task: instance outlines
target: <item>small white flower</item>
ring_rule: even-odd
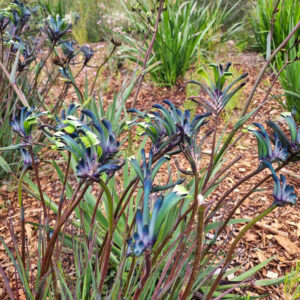
[[[199,206],[204,204],[204,199],[203,195],[199,194],[197,198],[198,202],[198,204]]]

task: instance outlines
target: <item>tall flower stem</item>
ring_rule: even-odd
[[[83,197],[88,188],[90,184],[89,180],[85,184],[82,190],[80,191],[81,186],[85,182],[81,181],[80,181],[77,186],[70,201],[71,203],[60,219],[54,230],[51,238],[48,242],[46,250],[42,260],[40,278],[43,278],[46,274],[49,268],[54,247],[62,227],[66,222],[71,214],[77,206]],[[35,300],[38,300],[42,299],[43,295],[43,286],[41,286],[38,290],[37,294],[36,295]]]
[[[219,115],[216,115],[214,125],[215,128],[214,129],[213,137],[211,151],[211,155],[209,164],[206,175],[202,188],[204,189],[208,183],[209,180],[214,166],[214,160],[216,144],[217,131],[219,122]]]
[[[96,74],[94,78],[94,80],[91,87],[90,96],[92,96],[95,88],[95,85],[97,81],[99,74],[102,68],[109,60],[117,48],[117,43],[114,43],[114,47],[113,48],[108,56],[104,61],[97,69]],[[74,77],[76,78],[77,76],[80,72]]]
[[[44,226],[48,221],[47,209],[46,207],[45,200],[43,194],[43,192],[41,186],[40,180],[38,167],[35,159],[32,146],[28,148],[31,156],[33,169],[34,169],[36,180],[42,204],[44,216]]]
[[[202,258],[201,253],[202,248],[202,244],[204,228],[204,217],[206,206],[203,204],[199,206],[198,211],[198,215],[197,238],[195,255],[191,274],[185,290],[180,300],[184,300],[188,298],[192,289],[194,283],[197,276],[199,270],[199,266]]]
[[[111,249],[112,245],[112,241],[114,228],[114,221],[113,200],[112,195],[106,184],[100,179],[99,178],[99,183],[104,191],[107,197],[107,209],[108,229],[108,236],[104,250],[102,262],[103,262],[102,267],[100,270],[101,274],[101,277],[99,285],[99,291],[101,294],[101,291],[103,287],[106,275],[108,268]]]
[[[27,97],[29,99],[33,94],[36,90],[36,89],[38,82],[38,78],[42,69],[46,63],[48,59],[53,51],[56,45],[56,43],[53,43],[47,54],[44,59],[44,61],[42,58],[42,64],[40,64],[37,72],[34,79],[33,86],[30,91]]]
[[[138,300],[142,291],[149,276],[151,271],[151,252],[149,251],[145,251],[144,255],[145,261],[145,269],[141,279],[138,287],[133,297],[133,300]]]
[[[137,82],[137,86],[135,94],[132,103],[131,108],[135,108],[136,104],[142,85],[142,83],[146,74],[145,69],[146,71],[147,64],[155,41],[158,29],[159,23],[161,19],[161,15],[162,13],[165,0],[159,0],[159,6],[158,10],[153,34],[147,50],[145,56],[143,63],[143,66],[139,76],[136,82]],[[133,131],[129,130],[128,135],[128,146],[129,152],[131,155],[132,149],[132,132]],[[130,119],[131,121],[131,117],[130,115]]]
[[[257,169],[250,173],[244,177],[229,189],[225,192],[218,202],[214,208],[211,212],[206,219],[206,223],[208,222],[219,209],[228,196],[236,189],[242,184],[248,180],[262,171],[262,169],[258,168]]]
[[[206,298],[208,300],[212,297],[214,292],[218,286],[224,274],[225,273],[229,263],[231,260],[237,245],[246,232],[257,222],[274,210],[277,206],[273,205],[271,206],[256,217],[250,222],[246,225],[243,228],[233,242],[228,252],[226,259],[220,272],[216,279],[215,279],[213,284]]]
[[[22,170],[18,182],[18,199],[20,208],[20,212],[21,230],[21,256],[24,268],[26,268],[25,246],[25,214],[23,202],[22,197],[22,185],[23,179],[28,169],[29,168],[25,166]]]

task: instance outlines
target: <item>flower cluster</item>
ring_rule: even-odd
[[[171,101],[167,100],[163,100],[164,104],[168,105],[169,109],[160,104],[153,105],[153,108],[156,109],[149,114],[145,114],[135,109],[127,110],[130,112],[137,113],[139,117],[145,121],[138,123],[134,122],[131,124],[136,124],[145,131],[145,134],[149,136],[154,146],[154,150],[158,151],[160,149],[165,146],[164,142],[166,137],[170,138],[178,133],[178,139],[173,142],[174,146],[178,144],[178,142],[183,141],[187,142],[188,144],[192,144],[192,139],[198,134],[201,127],[204,123],[206,118],[211,114],[209,113],[202,114],[196,115],[192,120],[189,109],[183,112],[175,106]]]
[[[19,116],[14,116],[10,124],[15,132],[19,134],[25,143],[30,143],[32,139],[32,130],[35,124],[37,124],[37,118],[42,115],[46,114],[46,112],[38,113],[34,113],[35,108],[34,107],[30,108],[26,107],[23,107],[20,112]]]
[[[287,136],[283,131],[278,124],[273,121],[269,120],[267,123],[269,127],[273,129],[273,134],[274,138],[270,138],[265,129],[261,124],[257,123],[252,123],[256,127],[260,130],[256,130],[252,125],[248,127],[249,131],[253,133],[256,136],[258,145],[259,160],[263,162],[286,161],[287,159],[291,159],[294,161],[300,160],[300,127],[298,130],[292,113],[283,113],[282,116],[288,124],[290,133],[290,140]],[[274,149],[272,151],[271,141],[274,145]]]
[[[55,44],[61,40],[61,39],[67,32],[71,27],[72,25],[68,23],[65,19],[61,19],[61,18],[58,14],[55,19],[53,16],[51,16],[46,20],[45,25],[45,30],[48,36],[48,37],[52,43],[53,44]]]
[[[266,131],[262,125],[258,123],[254,123],[252,124],[261,130],[258,131],[253,129],[255,128],[251,127],[248,127],[249,131],[253,133],[256,137],[258,145],[258,149],[259,159],[261,161],[267,161],[272,162],[280,160],[280,161],[284,161],[288,158],[289,154],[287,150],[287,147],[282,145],[282,144],[277,133],[274,133],[274,149],[272,150],[271,142],[269,137]]]
[[[294,192],[294,187],[286,184],[286,179],[284,175],[280,174],[280,181],[274,169],[270,163],[266,162],[264,163],[271,171],[274,182],[274,189],[273,194],[274,200],[274,204],[278,206],[285,206],[283,205],[288,204],[292,205],[295,204],[297,199],[297,195]]]
[[[113,131],[110,123],[106,120],[102,120],[100,125],[100,123],[92,112],[88,110],[82,110],[82,115],[80,119],[77,118],[73,115],[77,108],[76,104],[71,104],[67,112],[63,111],[61,115],[61,120],[57,118],[58,124],[56,128],[58,131],[54,135],[53,141],[60,150],[66,149],[72,153],[77,163],[76,170],[76,175],[80,178],[89,178],[94,180],[98,180],[100,175],[105,172],[106,174],[111,175],[117,170],[121,168],[123,164],[123,160],[114,159],[115,154],[119,151],[119,144]],[[91,122],[84,122],[84,115],[90,118]],[[91,129],[94,128],[95,132]]]
[[[214,79],[209,78],[211,77],[202,69],[200,70],[200,74],[206,83],[205,85],[201,82],[193,81],[195,80],[189,82],[199,85],[208,96],[209,96],[210,100],[198,96],[189,98],[206,107],[210,111],[217,115],[222,111],[229,101],[246,83],[245,80],[236,87],[232,89],[236,84],[246,78],[248,74],[247,73],[243,74],[226,86],[224,86],[226,81],[227,77],[232,76],[232,73],[228,71],[232,63],[227,63],[225,68],[220,64],[218,65],[214,64],[210,64],[213,70]]]
[[[155,234],[155,227],[158,215],[163,202],[163,197],[159,197],[156,201],[153,210],[149,226],[146,222],[143,217],[140,209],[137,210],[136,219],[137,228],[137,232],[133,235],[133,239],[127,239],[128,248],[127,255],[131,255],[140,256],[143,252],[147,250],[151,250],[157,239],[157,234]]]
[[[172,208],[177,205],[177,203],[188,195],[187,191],[180,185],[176,185],[173,190],[164,196],[161,195],[157,198],[153,208],[151,218],[148,211],[146,217],[144,211],[146,206],[143,207],[143,215],[140,209],[137,210],[136,218],[137,232],[133,234],[133,239],[131,238],[127,240],[128,248],[127,255],[131,255],[140,256],[145,250],[151,251],[156,242],[160,232],[161,227],[165,220],[167,215]],[[146,205],[149,205],[148,201]]]
[[[11,35],[17,35],[23,28],[26,23],[29,19],[31,15],[29,8],[19,1],[15,0],[14,0],[14,4],[11,5],[10,14],[9,18],[10,18],[11,23],[10,32]]]

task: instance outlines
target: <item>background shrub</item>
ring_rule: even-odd
[[[290,0],[280,1],[276,12],[274,12],[276,1],[274,0],[258,0],[251,13],[250,20],[259,50],[264,54],[268,56],[271,50],[276,49],[290,32],[300,19],[300,2],[297,0]],[[285,103],[280,102],[290,110],[296,107],[296,119],[300,122],[300,83],[299,79],[300,73],[300,61],[295,61],[288,66],[281,74],[279,78],[282,87],[285,91]],[[286,61],[292,61],[300,57],[300,46],[297,42],[300,37],[300,30],[298,29],[294,36],[289,42],[286,48],[278,55],[274,64],[274,69],[279,71]],[[271,36],[271,31],[273,32],[272,37]],[[273,20],[273,14],[274,16],[274,23]]]
[[[228,10],[224,1],[220,0],[212,1],[208,3],[194,0],[190,1],[182,1],[178,0],[174,1],[168,0],[165,8],[162,14],[158,29],[157,36],[154,42],[153,49],[148,65],[149,71],[153,80],[162,85],[174,85],[179,77],[182,77],[193,62],[199,49],[206,54],[214,43],[227,40],[240,29],[240,24],[236,24],[228,29],[224,35],[222,31],[222,25],[234,10],[238,2]],[[128,19],[132,26],[131,36],[125,36],[125,42],[129,45],[123,48],[123,56],[135,61],[139,60],[138,59],[141,50],[144,57],[149,44],[148,38],[152,36],[152,32],[155,24],[155,7],[151,1],[132,1],[134,2],[123,3],[128,15]],[[139,64],[144,60],[140,59]]]

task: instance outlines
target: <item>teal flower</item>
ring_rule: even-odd
[[[177,146],[180,141],[184,141],[191,145],[192,139],[198,134],[201,127],[204,123],[206,118],[211,114],[209,113],[202,114],[196,115],[192,120],[189,109],[183,112],[177,108],[175,106],[171,101],[167,100],[163,100],[163,103],[167,104],[170,108],[167,108],[160,104],[154,104],[153,108],[157,109],[157,111],[151,111],[151,114],[145,114],[135,109],[131,109],[127,111],[137,113],[139,117],[143,118],[147,122],[139,123],[133,123],[140,126],[145,130],[145,134],[149,136],[154,145],[154,150],[160,149],[166,137],[170,138],[178,133],[178,139],[172,142],[172,145]]]
[[[297,200],[297,196],[294,192],[294,187],[286,184],[286,179],[284,175],[280,175],[280,181],[274,169],[270,163],[266,162],[264,163],[271,171],[274,182],[274,189],[273,194],[274,200],[274,204],[278,206],[285,206],[283,205],[288,204],[292,205],[295,204]]]
[[[55,44],[61,40],[61,39],[67,32],[71,27],[72,25],[68,23],[65,19],[61,19],[59,15],[57,15],[55,19],[51,16],[46,20],[45,25],[45,29],[48,36],[48,37],[52,43],[53,44]]]
[[[84,61],[83,62],[84,66],[86,66],[93,56],[94,55],[94,51],[90,48],[91,47],[86,45],[82,47],[81,46],[80,50],[82,53],[84,57]]]
[[[280,127],[275,122],[271,121],[267,122],[270,127],[275,131],[278,136],[281,142],[284,146],[288,148],[288,150],[292,153],[298,152],[300,149],[300,127],[297,129],[296,123],[293,117],[293,114],[289,112],[285,113],[282,113],[281,116],[285,119],[288,124],[290,133],[290,141],[288,138],[284,133]]]
[[[151,250],[156,241],[157,237],[157,232],[155,232],[155,227],[158,215],[163,202],[163,197],[161,196],[155,202],[151,218],[149,225],[143,217],[140,209],[137,210],[136,219],[137,228],[137,232],[133,235],[134,241],[131,239],[127,239],[128,248],[127,255],[131,255],[140,256],[143,252],[147,250]]]
[[[61,48],[65,57],[66,57],[67,61],[68,62],[72,60],[76,55],[77,54],[73,46],[76,43],[72,40],[70,41],[66,41],[61,44]]]
[[[22,160],[25,167],[29,167],[29,169],[32,165],[32,158],[29,152],[24,148],[20,148],[19,150],[21,154]],[[34,157],[36,163],[37,161],[37,160],[35,156]]]
[[[161,227],[167,218],[168,213],[177,205],[179,201],[186,197],[188,194],[186,190],[182,187],[177,184],[171,192],[164,196],[160,195],[157,199],[155,203],[153,208],[151,218],[148,210],[146,217],[144,212],[145,206],[143,209],[143,215],[140,209],[137,210],[136,218],[137,232],[134,233],[133,238],[127,239],[128,248],[127,255],[131,255],[140,256],[145,250],[151,251],[156,242],[158,237],[160,233]],[[165,226],[166,230],[169,229]]]
[[[152,166],[153,155],[153,151],[151,150],[150,149],[148,160],[148,164],[146,159],[145,150],[143,149],[141,150],[142,160],[143,158],[142,169],[136,159],[131,159],[130,161],[133,166],[135,171],[139,177],[144,187],[144,197],[143,216],[146,221],[148,219],[149,211],[149,197],[152,190],[152,184],[157,173],[158,173],[159,169],[163,163],[167,161],[168,159],[167,157],[163,157],[154,165],[156,166]]]
[[[283,145],[282,144],[277,133],[274,133],[274,149],[272,149],[271,142],[271,141],[266,131],[262,125],[258,123],[254,123],[252,124],[260,129],[261,130],[254,130],[254,128],[250,126],[248,127],[249,131],[253,133],[256,136],[258,147],[259,160],[262,161],[274,162],[275,161],[284,161],[288,158],[289,154],[287,150],[287,147]]]
[[[215,114],[219,114],[224,108],[232,97],[246,84],[245,80],[232,90],[235,84],[243,80],[248,75],[247,73],[243,74],[226,86],[225,87],[225,83],[228,77],[233,75],[229,70],[231,63],[227,63],[225,70],[222,65],[210,64],[213,70],[214,77],[212,80],[209,75],[202,69],[199,72],[206,84],[204,84],[193,80],[189,82],[199,85],[209,97],[210,101],[201,97],[194,96],[189,99],[195,100],[200,104],[206,107],[207,109]]]
[[[26,107],[23,107],[20,112],[19,116],[15,116],[10,123],[10,124],[15,132],[19,134],[24,141],[24,142],[29,143],[31,142],[32,138],[32,131],[35,124],[37,124],[37,117],[38,117],[47,113],[44,112],[35,114],[34,111],[34,107],[30,108]]]

